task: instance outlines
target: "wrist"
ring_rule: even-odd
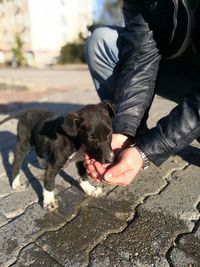
[[[113,133],[113,137],[112,140],[115,145],[115,146],[119,147],[123,149],[129,147],[133,142],[131,138],[131,137],[128,136],[120,133]]]
[[[144,152],[136,145],[133,144],[128,147],[134,147],[138,152],[143,160],[143,165],[142,169],[144,170],[148,168],[150,166],[150,162],[148,158]]]

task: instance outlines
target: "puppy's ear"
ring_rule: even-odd
[[[103,105],[104,108],[108,111],[110,118],[113,118],[115,114],[114,106],[110,100],[105,100],[100,104]]]
[[[71,136],[76,136],[78,133],[78,131],[83,120],[83,119],[79,117],[77,113],[68,113],[64,119],[64,121],[62,125],[61,126],[65,133],[66,133]]]

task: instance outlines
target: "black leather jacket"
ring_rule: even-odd
[[[187,46],[189,37],[189,14],[185,0],[124,0],[124,6],[125,28],[122,34],[122,49],[120,57],[120,69],[114,102],[116,111],[116,115],[113,124],[114,128],[114,132],[126,134],[135,137],[139,126],[143,117],[150,106],[154,95],[154,90],[161,57],[175,57],[180,55]],[[144,135],[139,137],[136,144],[143,150],[149,159],[157,165],[161,164],[171,155],[187,145],[200,135],[200,89],[199,92],[195,92],[183,100],[182,104],[178,105],[168,116],[160,120],[155,128],[147,131]]]

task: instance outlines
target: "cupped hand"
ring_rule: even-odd
[[[144,164],[144,162],[140,154],[136,148],[132,147],[123,150],[119,155],[117,163],[110,167],[105,169],[104,174],[102,171],[101,163],[100,165],[98,162],[94,162],[94,165],[96,169],[97,173],[101,173],[103,174],[103,178],[101,178],[107,182],[107,183],[115,185],[127,186],[131,183],[142,168]]]
[[[100,182],[101,181],[106,182],[113,185],[122,185],[124,186],[129,184],[134,178],[142,168],[144,163],[142,158],[138,150],[133,147],[129,148],[130,140],[126,136],[119,134],[114,134],[112,141],[112,148],[115,154],[118,158],[117,162],[113,164],[102,164],[98,162],[93,159],[91,159],[87,153],[85,153],[84,160],[84,165],[88,174],[95,180]]]
[[[100,163],[98,164],[102,166],[102,167],[99,171],[101,172],[99,173],[96,169],[94,163],[98,163],[93,159],[92,159],[88,153],[87,154],[87,150],[84,155],[84,165],[89,176],[90,175],[94,180],[98,181],[100,180],[100,176],[101,178],[104,170],[105,173],[106,168],[107,168],[111,165],[109,164],[103,165]],[[115,158],[119,157],[118,156],[124,148],[129,146],[131,143],[129,139],[126,135],[120,134],[114,134],[112,135],[112,139],[111,146],[113,151],[115,155]]]

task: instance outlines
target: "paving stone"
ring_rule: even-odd
[[[174,266],[186,266],[186,262],[188,265],[190,264],[195,267],[196,266],[200,266],[200,221],[198,221],[197,224],[194,229],[191,233],[184,234],[179,237],[176,243],[176,247],[172,248],[169,254],[169,258],[171,262]]]
[[[178,235],[192,230],[194,226],[193,220],[199,218],[199,213],[197,209],[197,205],[199,202],[199,182],[198,167],[194,166],[189,166],[183,171],[179,171],[173,175],[175,176],[169,184],[160,194],[149,197],[142,206],[142,211],[139,211],[141,215],[136,217],[132,224],[134,228],[134,226],[134,222],[140,224],[141,228],[144,232],[148,233],[148,238],[150,235],[145,227],[143,230],[143,224],[147,226],[149,221],[142,220],[144,215],[144,219],[147,213],[151,220],[157,217],[157,223],[151,221],[152,225],[156,230],[157,236],[154,232],[153,238],[151,235],[151,243],[152,245],[155,241],[161,249],[158,253],[162,252],[162,258]],[[147,235],[142,239],[141,248],[143,243],[145,243],[145,247],[148,244],[147,239]],[[170,240],[171,243],[168,243],[165,247],[163,244],[163,240]],[[160,228],[160,223],[162,220],[163,217],[163,222],[164,228]],[[116,241],[120,239],[120,235],[112,239]],[[105,243],[103,246],[110,247],[110,244]],[[129,233],[129,228],[123,232]],[[124,240],[128,240],[128,233]],[[140,240],[140,238],[136,235],[136,240]],[[151,261],[153,265],[153,262],[157,260],[155,259]],[[160,266],[158,261],[156,266]],[[165,233],[168,236],[165,239]],[[135,251],[135,247],[133,247],[133,251]],[[132,251],[131,255],[135,254]],[[145,253],[146,256],[150,253]],[[133,228],[135,229],[137,234],[137,229]],[[128,243],[127,248],[130,244]],[[134,240],[131,238],[132,242]],[[102,259],[105,260],[105,257]],[[142,264],[146,262],[142,262]]]
[[[11,175],[11,165],[13,161],[13,153],[11,149],[10,148],[10,147],[4,150],[0,149],[0,177],[4,176],[6,175],[10,177]]]
[[[56,176],[55,188],[55,192],[56,194],[60,192],[65,189],[70,187],[70,183],[68,181],[72,180],[74,176],[74,180],[77,176],[76,170],[73,165],[69,167],[65,168],[61,171],[61,173]],[[36,166],[29,164],[30,171],[28,175],[27,175],[29,180],[37,178],[43,186],[44,175],[45,171],[39,167],[37,162],[35,162],[36,164]],[[27,179],[26,177],[25,179]]]
[[[181,221],[171,216],[166,216],[162,213],[153,212],[146,210],[141,207],[138,211],[136,217],[122,233],[114,234],[108,236],[107,240],[98,245],[90,254],[90,267],[105,266],[128,267],[135,266],[139,267],[148,266],[164,267],[169,265],[165,256],[166,253],[173,243],[174,239],[182,230],[186,230],[187,226]]]
[[[110,193],[108,197],[116,199],[118,201],[128,201],[133,211],[145,196],[150,195],[142,205],[133,221],[121,234],[108,236],[108,239],[96,248],[91,255],[90,266],[99,266],[103,264],[118,266],[144,266],[150,264],[153,266],[169,266],[165,255],[179,234],[189,231],[188,226],[192,230],[193,224],[190,219],[197,218],[198,215],[196,207],[198,202],[199,190],[198,167],[188,167],[183,171],[174,172],[178,169],[185,168],[188,164],[178,157],[174,157],[167,162],[157,171],[154,169],[149,169],[141,174],[126,191],[126,188],[119,188]],[[164,184],[162,177],[166,177],[169,184]],[[108,200],[104,204],[108,207],[112,203]],[[170,172],[174,174],[172,179],[170,176]],[[189,213],[188,221],[184,221]],[[186,206],[181,204],[187,202]],[[187,179],[190,173],[190,180]],[[180,213],[183,216],[176,216]],[[184,202],[181,198],[185,197]],[[174,208],[174,212],[170,212]],[[178,177],[173,177],[177,174]],[[191,185],[188,188],[188,183]],[[111,210],[114,210],[112,205]],[[189,193],[187,197],[187,190]],[[180,165],[177,165],[178,161]],[[175,166],[172,165],[174,162]]]
[[[33,267],[56,267],[61,267],[61,265],[56,262],[56,261],[40,248],[36,245],[35,244],[31,244],[29,245],[20,251],[20,255],[19,255],[17,260],[16,263],[13,264],[12,267],[24,267],[28,266]]]
[[[9,219],[4,216],[4,215],[0,213],[0,227],[1,227],[9,222]]]
[[[42,195],[42,188],[39,182],[36,179],[31,181],[33,186],[29,186],[25,189],[24,190],[19,192],[15,192],[6,197],[1,200],[0,211],[2,214],[8,218],[12,218],[18,216],[24,212],[27,207],[33,204],[38,202],[38,199],[41,199]],[[32,190],[34,186],[35,190]]]
[[[52,212],[47,212],[41,208],[37,203],[26,209],[25,213],[18,217],[14,220],[4,226],[0,228],[0,265],[6,267],[16,261],[19,251],[25,246],[32,242],[44,233],[48,231],[54,231],[59,229],[69,221],[77,215],[80,205],[80,204],[84,199],[85,195],[78,190],[72,189],[66,190],[60,193],[59,197],[59,207],[58,211]]]
[[[29,180],[30,185],[26,188],[18,192],[13,192],[11,188],[7,177],[1,178],[0,181],[0,196],[6,196],[1,200],[0,211],[3,214],[8,218],[12,218],[13,217],[18,216],[23,213],[26,208],[34,203],[41,202],[42,196],[43,180],[44,170],[38,168],[31,165],[31,169],[26,169],[26,175],[21,171],[20,181],[25,185]],[[61,175],[57,175],[56,179],[55,194],[56,195],[64,190],[65,190],[72,185],[68,182],[76,183],[76,180],[72,179],[78,177],[77,171],[73,164],[66,168],[61,172]],[[36,176],[39,179],[35,179]],[[15,205],[12,204],[15,203]]]
[[[173,178],[167,187],[159,194],[147,199],[147,200],[144,204],[145,208],[151,211],[160,212],[171,215],[173,217],[178,218],[185,221],[188,225],[190,231],[194,228],[194,223],[190,221],[199,219],[200,215],[198,209],[197,211],[197,206],[200,201],[200,197],[199,190],[200,186],[199,171],[199,167],[191,165],[182,171],[175,172]]]
[[[14,143],[12,147],[11,147],[9,142],[9,147],[5,147],[5,149],[0,150],[0,177],[5,176],[9,177],[9,180],[11,176],[12,178],[12,165],[14,157],[13,150],[14,152]],[[36,161],[36,159],[33,153],[30,153],[26,158],[23,164],[23,167],[25,167],[28,163]]]
[[[171,263],[171,266],[176,267],[200,267],[200,258],[198,257],[194,257],[194,255],[191,255],[186,252],[185,251],[178,248],[174,248],[170,254],[170,258],[169,262]]]
[[[84,208],[75,219],[71,221],[67,224],[61,229],[55,232],[46,233],[41,237],[37,240],[37,244],[42,247],[42,249],[46,251],[62,265],[67,266],[87,266],[88,260],[88,252],[109,234],[109,233],[122,230],[124,228],[125,222],[118,219],[111,214],[96,208]]]
[[[198,223],[198,227],[192,233],[184,234],[182,236],[179,240],[177,244],[179,248],[180,248],[186,251],[190,254],[192,254],[198,257],[199,259],[199,264],[200,262],[200,220]]]
[[[170,174],[177,170],[185,168],[189,164],[184,161],[179,157],[172,157],[159,168],[153,165],[148,169],[141,173],[129,186],[125,187],[119,187],[111,192],[108,196],[101,198],[95,199],[88,203],[88,205],[94,206],[98,207],[102,209],[108,210],[116,216],[122,219],[129,220],[134,216],[135,210],[138,205],[143,202],[146,197],[152,195],[159,193],[167,184],[166,179],[170,181]]]
[[[13,193],[13,191],[11,187],[7,178],[7,177],[2,178],[1,176],[0,181],[0,198],[1,198],[5,197]]]
[[[39,220],[43,219],[46,214],[45,211],[40,208],[39,205],[34,205],[27,210],[26,213],[15,220],[0,228],[0,266],[8,266],[16,260],[20,249],[29,243],[33,241],[34,237],[42,233],[46,229],[41,228],[39,224]],[[47,215],[48,219],[52,219],[48,221],[49,225],[49,228],[56,224],[60,222],[61,220],[60,216],[51,216]]]

